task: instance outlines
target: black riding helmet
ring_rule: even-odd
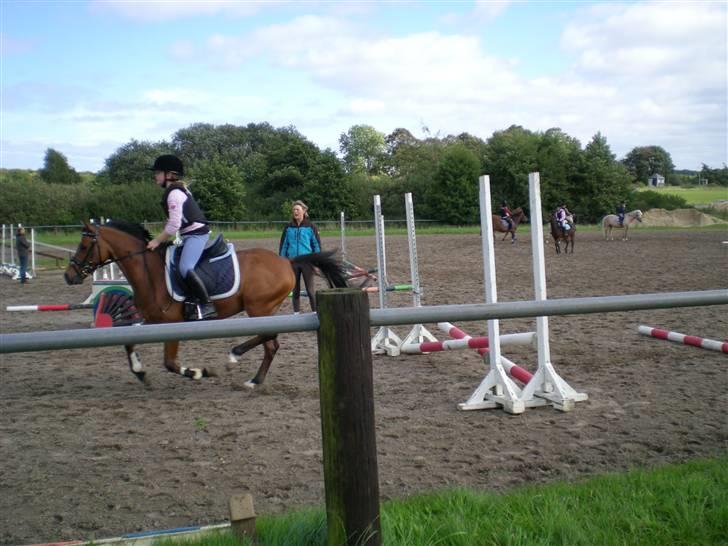
[[[154,171],[175,172],[180,176],[184,176],[184,167],[182,162],[176,155],[169,154],[158,156],[150,170]]]

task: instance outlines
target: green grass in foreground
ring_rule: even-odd
[[[635,470],[621,474],[609,474],[578,482],[524,487],[502,494],[455,490],[383,503],[381,511],[383,544],[388,546],[553,545],[728,545],[728,455],[712,460],[697,461],[650,470]],[[259,546],[326,545],[325,516],[323,512],[308,510],[283,515],[257,518]],[[239,544],[228,532],[204,540],[178,543],[169,540],[159,541],[159,545],[227,546]]]

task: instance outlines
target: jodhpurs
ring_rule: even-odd
[[[185,278],[188,272],[194,269],[198,262],[209,238],[209,232],[208,234],[192,235],[182,237],[183,242],[183,246],[179,264],[179,271],[182,278]]]

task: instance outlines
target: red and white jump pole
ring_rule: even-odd
[[[80,304],[66,304],[44,305],[23,305],[7,306],[5,310],[11,312],[24,311],[65,311],[87,309],[93,309],[95,304],[86,304],[82,303]]]
[[[502,364],[508,375],[526,384],[534,377],[531,373],[517,365],[502,355],[501,356]],[[481,338],[474,338],[459,328],[448,322],[439,322],[438,327],[449,335],[457,340],[466,340],[471,341],[483,339],[487,341],[487,337]],[[518,336],[519,342],[513,344],[533,344],[536,335],[534,331],[525,333],[501,335],[500,340],[501,344],[504,344],[504,337],[512,336]],[[475,347],[480,355],[484,355],[489,351],[487,347]],[[520,341],[524,340],[529,339],[524,343]]]
[[[709,339],[699,337],[666,330],[644,325],[640,325],[638,328],[639,333],[656,338],[698,347],[725,353],[728,353],[728,342]]]

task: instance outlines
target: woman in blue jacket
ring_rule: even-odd
[[[291,258],[306,254],[317,253],[321,251],[321,243],[317,227],[311,221],[308,215],[308,207],[301,201],[294,201],[292,209],[292,220],[283,230],[279,247],[279,255],[284,257]],[[296,281],[292,296],[294,314],[298,314],[300,310],[300,283],[302,274],[312,311],[316,311],[313,275],[310,270],[305,270],[300,266],[293,264]]]

